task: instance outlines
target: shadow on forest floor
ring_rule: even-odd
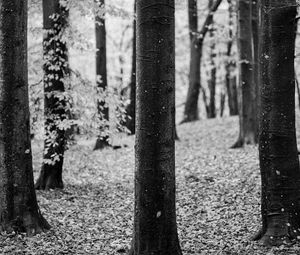
[[[250,255],[269,254],[300,254],[300,246],[296,245],[290,248],[281,247],[270,249],[266,249],[248,240],[260,228],[260,183],[257,146],[248,146],[243,149],[229,149],[230,145],[234,142],[238,134],[238,118],[230,118],[211,120],[206,120],[180,125],[178,129],[180,140],[176,145],[177,193],[177,202],[178,228],[183,254],[189,255],[194,254],[223,254]],[[21,235],[0,235],[0,254],[92,254],[103,255],[122,254],[129,246],[132,234],[133,214],[133,200],[134,142],[133,137],[127,137],[122,141],[129,146],[120,150],[105,149],[101,151],[92,151],[94,141],[81,140],[67,152],[64,173],[65,189],[61,191],[37,192],[40,206],[43,214],[52,226],[50,231],[29,239]],[[37,176],[41,161],[39,144],[35,141],[33,145],[35,176]]]

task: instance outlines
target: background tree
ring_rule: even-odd
[[[213,17],[212,16],[212,21],[210,26],[209,29],[209,35],[210,51],[209,56],[210,54],[210,76],[208,80],[208,86],[210,95],[209,98],[209,103],[207,107],[207,117],[210,118],[215,118],[216,116],[216,102],[215,98],[216,94],[216,79],[217,79],[216,75],[217,69],[215,60],[216,56],[215,28],[214,25]],[[213,5],[214,1],[215,0],[209,0],[208,8],[211,9]]]
[[[232,51],[234,40],[233,31],[234,21],[234,17],[235,7],[232,1],[233,0],[227,0],[228,4],[229,21],[228,26],[228,36],[229,36],[227,44],[227,49],[226,56],[227,56],[225,64],[226,75],[225,80],[228,98],[228,102],[229,112],[230,116],[238,115],[238,105],[237,84],[237,78],[235,74],[236,64],[235,57],[234,59]]]
[[[174,0],[142,0],[137,2],[137,105],[136,152],[135,157],[136,161],[135,184],[135,204],[134,235],[132,248],[130,254],[138,255],[142,254],[173,255],[182,254],[179,244],[177,232],[175,205],[175,146],[174,142],[175,122],[175,28],[174,13],[175,9]]]
[[[126,126],[130,132],[131,134],[135,134],[135,116],[136,106],[135,108],[136,102],[136,17],[134,16],[133,23],[133,27],[132,52],[132,68],[131,72],[130,91],[130,102],[127,106],[126,109],[127,115],[126,122]],[[134,2],[134,15],[136,14],[136,0]]]
[[[201,69],[200,71],[202,55],[203,43],[206,33],[207,33],[212,22],[214,13],[218,8],[222,0],[216,0],[209,10],[208,14],[206,18],[200,31],[198,31],[197,0],[189,0],[188,4],[189,18],[190,42],[190,65],[189,82],[189,86],[185,105],[184,112],[184,116],[181,122],[182,123],[198,120],[199,119],[198,104],[199,94],[201,87]]]
[[[258,136],[257,133],[257,98],[256,93],[257,93],[254,68],[254,51],[252,21],[252,1],[244,0],[238,0],[238,36],[237,40],[238,42],[239,64],[239,88],[240,106],[239,113],[240,127],[238,140],[231,148],[236,148],[241,147],[245,144],[256,144]]]
[[[105,99],[105,94],[107,90],[107,74],[106,45],[106,41],[105,14],[105,0],[95,0],[96,6],[97,6],[96,11],[95,19],[96,47],[96,74],[97,78],[96,80],[99,97],[97,104],[98,110],[98,114],[101,121],[100,128],[100,134],[97,139],[94,149],[95,150],[101,149],[109,145],[109,140],[108,142],[109,137],[107,132],[109,128],[108,124],[109,116],[109,109],[107,103]]]
[[[66,121],[69,114],[68,110],[69,100],[68,96],[65,90],[69,75],[69,70],[67,46],[65,39],[63,38],[65,29],[68,25],[68,18],[69,14],[67,4],[68,3],[57,0],[43,0],[43,23],[44,33],[43,46],[44,62],[43,66],[44,74],[44,104],[45,128],[44,157],[40,175],[35,185],[36,189],[46,189],[63,188],[62,173],[65,149],[66,143],[65,130],[69,128]]]
[[[295,122],[295,77],[294,68],[296,19],[297,9],[296,1],[286,0],[282,1],[270,0],[263,0],[261,4],[262,26],[262,33],[261,68],[262,86],[261,90],[260,143],[259,149],[262,186],[262,194],[261,192],[262,204],[261,210],[262,216],[262,229],[255,239],[260,239],[265,245],[278,245],[295,240],[299,239],[300,235],[300,206],[299,202],[300,196],[300,191],[299,187],[300,179],[300,174],[299,161],[297,153]]]
[[[0,231],[9,231],[25,232],[29,235],[44,231],[50,227],[39,211],[33,181],[32,156],[30,136],[29,102],[28,98],[27,63],[27,1],[11,0],[7,1],[0,1],[0,16],[1,32],[0,37],[1,57],[0,64],[1,68],[0,75],[0,164]]]

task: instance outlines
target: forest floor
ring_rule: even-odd
[[[233,254],[237,255],[282,254],[300,254],[300,246],[282,247],[269,249],[261,247],[258,243],[250,241],[251,236],[257,232],[260,226],[260,176],[258,164],[258,150],[256,146],[247,146],[243,149],[228,149],[236,140],[238,133],[238,120],[235,116],[222,119],[203,120],[178,126],[178,132],[180,139],[176,144],[177,198],[177,218],[179,235],[183,254],[188,255],[192,254],[203,255],[209,254],[218,255]],[[37,192],[41,211],[53,228],[49,231],[31,238],[18,234],[13,235],[4,234],[0,235],[0,254],[39,254],[43,255],[66,254],[92,254],[103,255],[124,254],[130,245],[132,235],[133,215],[134,136],[124,138],[121,142],[129,146],[119,150],[105,149],[101,151],[92,151],[95,140],[87,140],[81,139],[66,154],[64,174],[65,189],[60,191]],[[33,144],[35,176],[36,178],[41,162],[41,142]]]

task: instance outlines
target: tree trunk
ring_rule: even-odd
[[[185,105],[183,121],[182,119],[181,123],[194,121],[199,119],[198,104],[199,94],[201,87],[201,72],[200,70],[201,66],[202,53],[203,45],[203,41],[208,30],[213,20],[213,16],[215,12],[218,8],[222,0],[216,0],[210,9],[208,14],[199,33],[198,30],[198,25],[197,4],[197,0],[189,0],[188,3],[189,23],[190,35],[190,64],[189,85],[187,97]]]
[[[262,186],[262,229],[256,238],[266,245],[278,245],[299,239],[300,235],[299,228],[300,230],[300,174],[299,161],[297,153],[295,122],[295,80],[294,65],[295,43],[295,31],[297,8],[296,0],[286,0],[282,1],[272,0],[263,0],[261,4],[262,28],[262,42],[260,58],[262,64],[260,69],[262,80],[261,87],[260,144],[259,149]]]
[[[214,37],[215,35],[214,21],[212,21],[212,22],[209,29],[210,47],[210,69],[211,67],[210,74],[210,78],[208,81],[208,86],[210,93],[210,98],[207,116],[209,118],[215,118],[216,116],[216,104],[215,100],[216,88],[216,70],[217,72],[215,60],[216,56],[215,50],[216,46]],[[213,0],[209,0],[209,6],[208,4],[209,9],[211,9],[213,4]]]
[[[226,94],[223,92],[221,92],[220,101],[220,117],[223,117],[224,113],[225,107]]]
[[[139,255],[149,255],[153,254],[160,255],[181,255],[177,232],[175,204],[175,155],[174,150],[175,114],[175,37],[174,14],[175,7],[174,0],[139,0],[137,4],[137,57],[137,108],[136,149],[135,196],[135,204],[134,235],[132,247],[130,254]]]
[[[260,105],[260,93],[259,93],[261,85],[260,83],[259,70],[259,40],[260,36],[259,17],[259,4],[257,0],[252,0],[252,11],[251,15],[252,19],[252,25],[253,47],[253,71],[255,87],[255,95],[256,99],[255,101],[256,123],[255,121],[256,127],[256,131],[257,141],[258,143],[259,129],[259,123],[260,111],[259,113]]]
[[[44,144],[44,148],[43,163],[39,177],[35,185],[36,189],[48,189],[63,188],[62,172],[66,139],[65,134],[65,128],[59,125],[68,118],[68,107],[65,94],[65,82],[69,75],[68,55],[66,41],[62,38],[65,30],[68,25],[68,8],[60,4],[60,0],[43,0],[43,15],[44,37],[43,41],[44,61],[43,70],[44,68],[44,94],[45,132],[46,136]]]
[[[198,41],[197,36],[198,38],[198,17],[197,0],[188,0],[188,11],[189,23],[190,45],[190,63],[189,70],[190,68],[189,75],[189,87],[185,106],[184,111],[184,115],[183,119],[181,123],[183,123],[198,120],[199,118],[198,106],[198,102],[199,94],[201,86],[201,77],[200,73],[202,53],[203,44],[203,40]]]
[[[110,146],[109,141],[108,128],[109,130],[108,120],[109,122],[109,109],[105,100],[105,95],[107,88],[107,70],[106,47],[106,38],[105,17],[100,15],[96,10],[95,21],[96,48],[97,52],[96,53],[96,74],[97,78],[96,81],[98,92],[100,95],[101,99],[98,99],[97,105],[99,118],[101,123],[99,132],[100,132],[95,145],[94,150],[102,149],[105,147]],[[96,5],[98,10],[100,8],[105,8],[105,0],[95,0]]]
[[[134,16],[133,27],[133,43],[132,64],[131,76],[130,89],[130,102],[128,106],[126,108],[127,115],[126,122],[126,126],[128,130],[129,130],[131,134],[135,134],[135,121],[136,101],[136,19]],[[136,0],[135,0],[134,5],[134,13],[136,13]]]
[[[252,27],[252,2],[247,0],[238,0],[238,40],[239,62],[239,73],[240,107],[239,111],[240,127],[239,136],[237,142],[231,147],[236,148],[241,147],[245,144],[256,144],[258,139],[257,131],[257,108],[256,101],[257,103],[256,91],[257,93],[256,86],[254,76],[254,57]]]
[[[229,39],[227,45],[227,59],[225,68],[226,72],[226,76],[225,79],[228,98],[228,100],[229,112],[230,116],[238,115],[238,104],[237,85],[237,80],[236,76],[234,72],[236,68],[236,62],[233,58],[232,56],[233,36],[233,32],[232,28],[234,23],[233,20],[234,10],[234,6],[232,2],[232,0],[228,0],[229,7],[228,12],[229,10]]]
[[[0,61],[0,161],[0,232],[7,231],[25,232],[29,235],[44,231],[50,227],[46,221],[42,216],[38,207],[33,180],[32,157],[30,135],[29,101],[28,97],[27,56],[27,1],[12,0],[0,1],[0,24],[1,28],[0,39],[1,56]]]

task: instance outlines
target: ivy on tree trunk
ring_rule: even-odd
[[[62,174],[64,155],[66,143],[65,131],[67,128],[63,124],[68,118],[68,99],[65,92],[66,82],[68,81],[69,73],[68,54],[66,42],[63,38],[63,34],[68,24],[68,19],[69,13],[67,7],[60,4],[60,0],[43,0],[43,20],[44,36],[43,43],[44,63],[43,67],[44,71],[44,103],[45,125],[45,136],[43,162],[40,174],[35,186],[38,189],[46,190],[48,189],[63,188]]]
[[[100,121],[99,133],[100,132],[95,145],[94,150],[102,149],[110,145],[109,142],[109,138],[108,131],[109,127],[108,123],[109,119],[109,110],[106,100],[105,102],[107,87],[107,69],[106,46],[106,38],[105,15],[104,17],[105,11],[103,13],[99,12],[99,9],[105,9],[105,0],[95,0],[96,6],[95,24],[96,46],[96,82],[98,91],[100,98],[97,102],[98,114]]]

